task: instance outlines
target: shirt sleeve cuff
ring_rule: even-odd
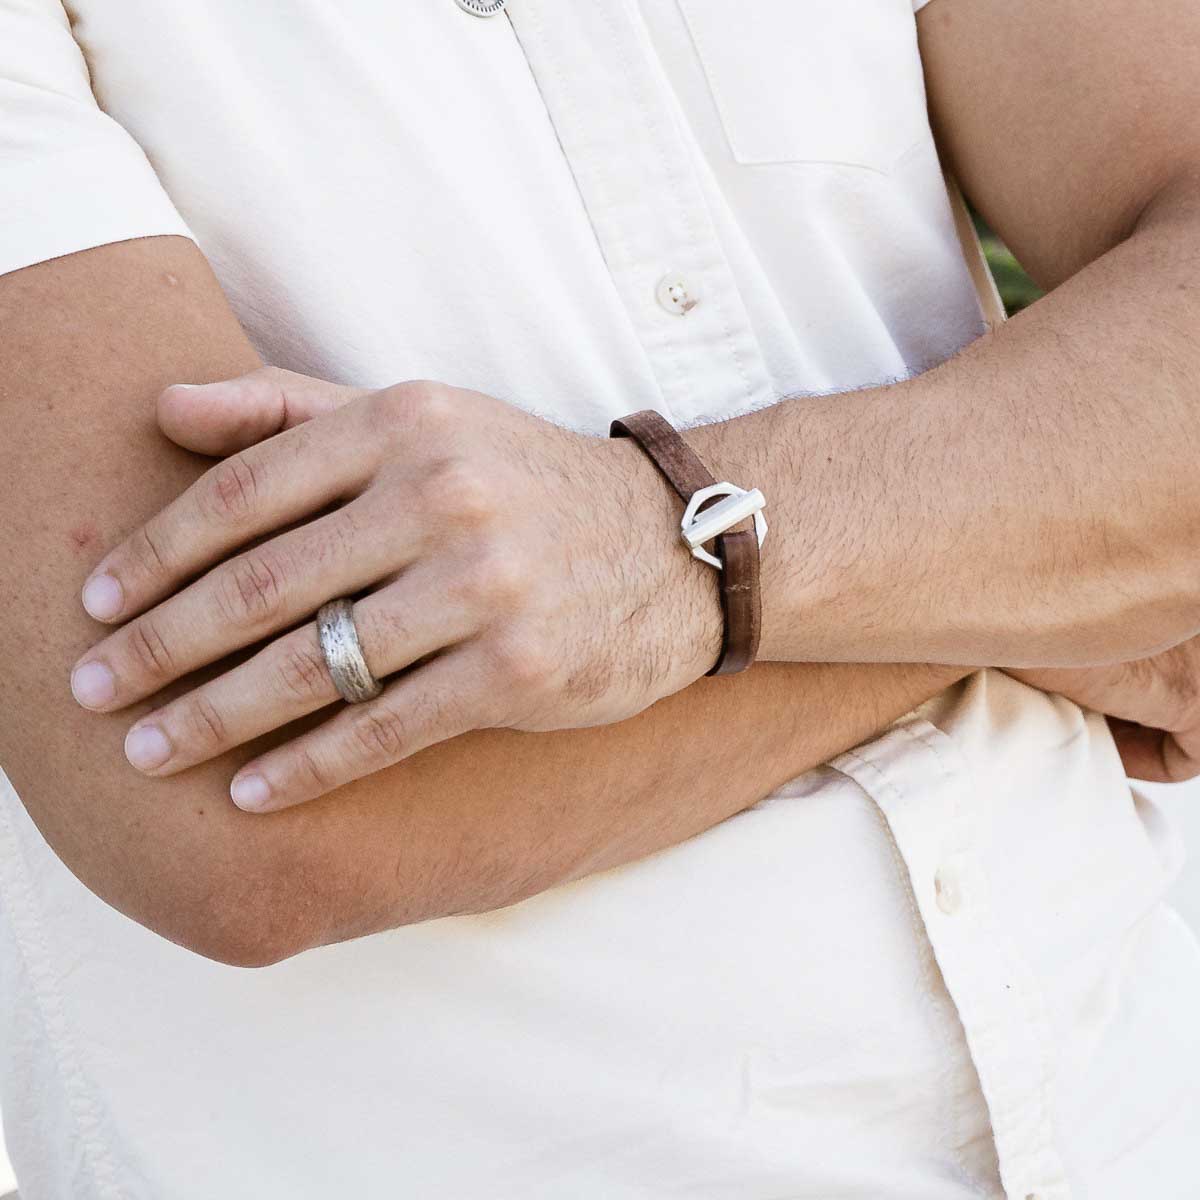
[[[101,245],[147,236],[178,235],[195,239],[167,195],[141,149],[133,141],[115,137],[105,142],[66,150],[40,158],[0,164],[0,192],[6,197],[3,218],[0,222],[0,274]]]

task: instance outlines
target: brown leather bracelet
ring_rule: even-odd
[[[748,668],[757,656],[761,627],[759,533],[746,519],[741,525],[717,534],[714,540],[716,557],[720,563],[720,598],[725,622],[720,656],[708,675],[732,674]],[[629,436],[636,441],[686,505],[696,492],[717,484],[712,475],[680,434],[655,410],[642,410],[611,422],[610,436]],[[699,506],[699,511],[718,501],[715,496]]]

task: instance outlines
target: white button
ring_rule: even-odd
[[[656,291],[657,300],[665,310],[676,315],[686,315],[698,302],[683,278],[675,274],[668,274],[659,281]]]
[[[504,10],[507,0],[455,0],[459,7],[470,14],[480,17],[489,17],[497,15]]]
[[[957,874],[949,867],[943,867],[937,871],[934,881],[935,896],[938,907],[944,914],[953,915],[962,907],[963,900],[961,888]]]

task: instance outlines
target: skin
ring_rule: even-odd
[[[751,802],[781,779],[854,743],[961,673],[962,668],[871,666],[758,667],[739,679],[700,682],[620,724],[564,734],[478,733],[455,739],[309,805],[264,817],[245,816],[222,800],[237,751],[169,780],[143,780],[120,764],[120,745],[130,716],[85,714],[70,703],[61,680],[98,633],[73,601],[100,548],[117,544],[197,476],[199,463],[168,450],[152,425],[152,399],[168,382],[233,378],[258,366],[193,249],[163,242],[104,248],[0,280],[0,310],[6,341],[0,384],[8,429],[0,470],[15,483],[14,519],[3,533],[10,593],[0,650],[11,663],[0,700],[13,718],[0,733],[0,756],[45,836],[86,883],[128,913],[197,950],[228,961],[265,962],[323,942],[445,912],[485,908],[689,835]],[[1166,445],[1156,415],[1185,405],[1189,349],[1176,329],[1194,309],[1174,251],[1195,233],[1193,147],[1166,130],[1195,108],[1186,59],[1197,17],[1182,2],[1056,6],[1055,62],[1048,64],[1044,25],[1030,29],[992,0],[960,0],[948,30],[922,19],[933,101],[960,175],[972,190],[993,171],[1040,180],[1069,146],[1084,182],[1079,194],[1051,189],[1040,236],[1003,188],[985,210],[1048,283],[1096,259],[1043,306],[925,382],[806,407],[802,423],[787,404],[775,415],[695,432],[697,448],[723,473],[759,483],[773,500],[772,547],[786,550],[767,578],[768,655],[846,646],[850,629],[859,653],[944,656],[962,646],[961,612],[978,617],[966,634],[1002,653],[964,661],[1083,663],[1173,644],[1194,632],[1182,615],[1181,517],[1162,498],[1141,495],[1115,453],[1128,447],[1125,394],[1151,397],[1137,464],[1151,461],[1172,502],[1191,512],[1177,427]],[[1100,565],[1090,559],[1098,475],[1129,518],[1105,530],[1116,551]],[[979,496],[1033,492],[1045,499],[1045,530],[1010,510],[1003,528]],[[711,648],[711,616],[702,616],[670,642],[672,671]],[[783,706],[805,748],[748,717],[752,701],[778,720]],[[720,750],[692,718],[720,690]],[[1127,179],[1091,144],[1107,137],[1121,145]],[[963,562],[962,534],[980,534],[991,551]],[[1048,101],[1060,124],[1028,153]],[[1007,83],[1012,61],[1029,61],[1033,82]],[[1049,411],[1056,425],[1037,443],[1012,437],[1045,423]],[[1062,46],[1087,46],[1088,61],[1062,66]],[[808,445],[804,463],[779,458],[779,445]],[[823,494],[854,495],[843,514],[820,502]],[[1080,221],[1081,212],[1103,192],[1102,218]],[[816,529],[811,545],[797,546],[790,526]],[[888,455],[874,415],[888,406]],[[1076,255],[1036,249],[1079,240]],[[969,474],[962,439],[983,457]],[[1116,614],[1107,593],[1118,581],[1125,598]],[[955,451],[939,450],[951,414]],[[1105,88],[1099,127],[1088,102]],[[979,110],[984,94],[998,97],[987,121]],[[1155,114],[1127,137],[1135,112]],[[945,522],[929,528],[931,496]],[[649,779],[634,779],[640,747]],[[885,552],[898,541],[913,563]],[[776,447],[770,464],[753,443]],[[795,607],[812,631],[796,631]],[[781,740],[795,761],[778,762]],[[991,31],[1007,26],[1002,50]]]
[[[111,709],[154,694],[166,683],[310,617],[325,599],[375,587],[354,609],[359,635],[376,676],[400,674],[379,700],[342,710],[285,752],[260,758],[234,781],[234,799],[256,810],[314,797],[437,742],[480,728],[505,727],[532,732],[611,723],[632,716],[698,679],[717,656],[721,633],[711,571],[701,571],[681,545],[657,544],[678,506],[634,444],[578,435],[476,392],[414,382],[350,400],[222,462],[108,556],[83,593],[120,601],[120,608],[92,614],[120,619],[168,597],[143,616],[126,624],[74,670],[74,694],[94,708]],[[308,622],[129,736],[130,750],[156,728],[189,752],[168,761],[183,767],[337,700]],[[673,652],[672,632],[690,625],[708,625],[709,634],[684,661]],[[172,597],[184,580],[285,524],[294,528],[233,557]],[[268,387],[294,413],[300,381],[270,377]],[[265,798],[243,791],[268,781]]]
[[[1128,777],[1163,783],[1182,782],[1200,775],[1200,641],[1193,639],[1152,658],[1094,668],[1074,669],[1013,669],[1007,673],[1041,690],[1064,694],[1082,706],[1105,713]]]
[[[87,886],[126,914],[199,953],[230,963],[260,966],[317,945],[450,913],[483,911],[684,840],[758,801],[781,783],[869,736],[964,674],[964,668],[836,665],[761,666],[733,679],[702,681],[629,721],[593,729],[541,735],[492,730],[455,739],[311,804],[269,816],[246,815],[228,802],[228,777],[263,740],[167,780],[147,779],[131,769],[120,752],[129,714],[97,715],[76,706],[66,686],[69,667],[102,630],[78,605],[79,590],[100,547],[117,542],[199,476],[211,463],[172,446],[155,426],[155,398],[170,380],[220,380],[258,364],[199,251],[182,239],[158,238],[99,248],[0,277],[0,424],[0,476],[6,480],[6,520],[0,524],[5,620],[1,622],[0,761],[50,845]]]
[[[1200,775],[1200,639],[1191,639],[1153,657],[1092,668],[1010,668],[1008,674],[1040,690],[1065,695],[1083,707],[1105,713],[1128,776],[1158,782],[1180,782]],[[233,385],[170,387],[160,395],[157,406],[158,425],[174,442],[203,454],[225,458],[280,431],[367,395],[360,390],[321,383],[291,373],[265,367]],[[154,714],[153,720],[169,727],[171,711],[189,704],[186,696]],[[267,699],[261,692],[254,697],[260,706]],[[174,773],[175,763],[162,772]]]
[[[1008,15],[986,0],[931,6],[921,27],[934,114],[955,169],[1053,294],[943,367],[903,384],[820,399],[804,398],[691,432],[692,441],[719,477],[759,486],[769,498],[772,534],[763,556],[763,659],[990,664],[1016,668],[1105,666],[1162,652],[1200,632],[1200,579],[1194,568],[1200,489],[1197,455],[1200,299],[1184,249],[1200,236],[1200,135],[1189,115],[1200,110],[1200,10],[1182,0],[1105,5],[1107,22],[1081,0],[1058,0],[1051,17],[1068,50],[1044,38],[1044,15]],[[410,382],[357,398],[246,445],[102,559],[85,594],[113,600],[93,615],[127,623],[79,661],[74,692],[83,704],[110,712],[242,647],[284,632],[329,597],[375,588],[355,609],[367,658],[377,676],[401,673],[378,700],[349,708],[250,763],[233,779],[232,797],[246,809],[269,810],[308,800],[469,730],[570,728],[619,721],[690,685],[715,661],[721,634],[712,573],[698,570],[672,532],[679,508],[647,459],[631,443],[575,435],[491,398],[432,382]],[[334,698],[310,626],[284,635],[251,660],[133,727],[126,750],[141,769],[167,774],[312,712]],[[1027,79],[997,69],[995,43],[979,38],[994,22],[1006,62],[1027,62]],[[298,660],[314,683],[301,697],[278,682]],[[269,396],[298,392],[319,384],[270,378]],[[1008,174],[1046,181],[1029,205]],[[1130,397],[1137,396],[1138,439],[1129,439]],[[230,385],[253,402],[255,380]],[[1073,170],[1054,171],[1067,144]],[[996,91],[962,74],[966,62]]]

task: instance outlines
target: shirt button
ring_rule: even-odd
[[[667,274],[659,281],[656,290],[656,296],[659,303],[666,311],[676,315],[686,315],[698,302],[683,278],[676,274]]]
[[[939,909],[946,915],[953,915],[961,909],[963,901],[961,886],[956,873],[950,867],[943,867],[937,871],[934,881],[934,886],[936,901]]]
[[[507,0],[455,0],[459,7],[465,11],[478,17],[491,17],[497,15],[504,10]]]

